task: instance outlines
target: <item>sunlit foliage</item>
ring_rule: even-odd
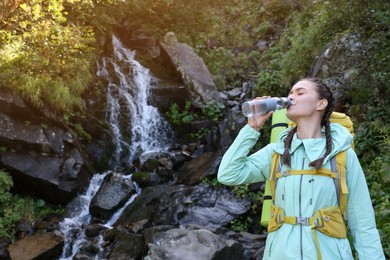
[[[93,72],[91,68],[91,61],[94,57],[95,44],[93,28],[87,26],[81,27],[67,20],[67,13],[64,9],[63,0],[55,0],[47,1],[32,0],[21,3],[7,19],[1,22],[0,38],[1,42],[0,49],[0,87],[8,88],[19,93],[39,109],[47,106],[55,112],[65,113],[77,109],[81,109],[81,95],[93,78]]]

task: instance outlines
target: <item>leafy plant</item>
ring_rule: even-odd
[[[165,114],[169,120],[171,122],[175,125],[179,125],[189,123],[196,119],[199,116],[196,114],[191,112],[190,110],[192,105],[190,101],[186,101],[186,103],[184,108],[181,112],[177,103],[173,103],[170,108],[168,112]]]
[[[215,122],[217,122],[221,119],[223,115],[222,113],[225,106],[221,103],[210,102],[203,108],[202,109],[203,114]]]
[[[237,232],[248,231],[251,224],[252,224],[253,220],[253,219],[248,216],[243,216],[233,219],[229,224],[230,228],[234,231]]]
[[[63,0],[54,0],[46,4],[37,0],[21,3],[7,20],[2,20],[0,24],[0,85],[17,92],[36,107],[42,110],[44,106],[50,107],[54,112],[59,113],[76,109],[81,109],[81,95],[92,80],[91,62],[94,57],[95,47],[94,34],[92,28],[88,26],[78,27],[67,19]]]
[[[88,141],[86,142],[91,142],[92,138],[92,137],[89,133],[85,131],[81,124],[78,123],[74,125],[74,130],[75,128],[76,134],[80,137],[84,138]]]
[[[17,195],[13,196],[9,196],[7,200],[0,204],[0,238],[4,237],[8,237],[13,241],[15,234],[15,227],[21,219],[25,219],[32,223],[39,219],[41,219],[53,214],[63,214],[65,210],[61,207],[46,204],[44,200],[38,199],[38,200],[28,197],[24,197]]]
[[[13,186],[13,182],[12,178],[8,173],[3,170],[5,169],[1,169],[0,172],[0,194],[3,194],[9,192],[9,191],[12,187]],[[1,202],[1,198],[0,200]]]

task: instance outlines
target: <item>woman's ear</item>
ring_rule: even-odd
[[[319,101],[317,105],[317,110],[322,110],[326,109],[327,105],[328,105],[328,101],[325,99],[323,99]]]

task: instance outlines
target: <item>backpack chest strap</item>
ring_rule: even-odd
[[[277,173],[276,174],[276,178],[278,179],[284,177],[295,175],[314,175],[332,177],[330,178],[338,179],[340,178],[338,173],[332,171],[326,168],[321,168],[317,170],[316,169],[306,170],[288,170]]]

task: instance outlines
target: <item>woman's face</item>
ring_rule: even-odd
[[[291,105],[287,110],[286,114],[289,119],[296,122],[296,119],[302,117],[311,117],[315,114],[318,114],[318,112],[322,112],[326,107],[327,103],[326,99],[319,100],[318,94],[316,88],[315,83],[305,80],[303,80],[296,83],[292,88],[288,96],[291,100]]]

